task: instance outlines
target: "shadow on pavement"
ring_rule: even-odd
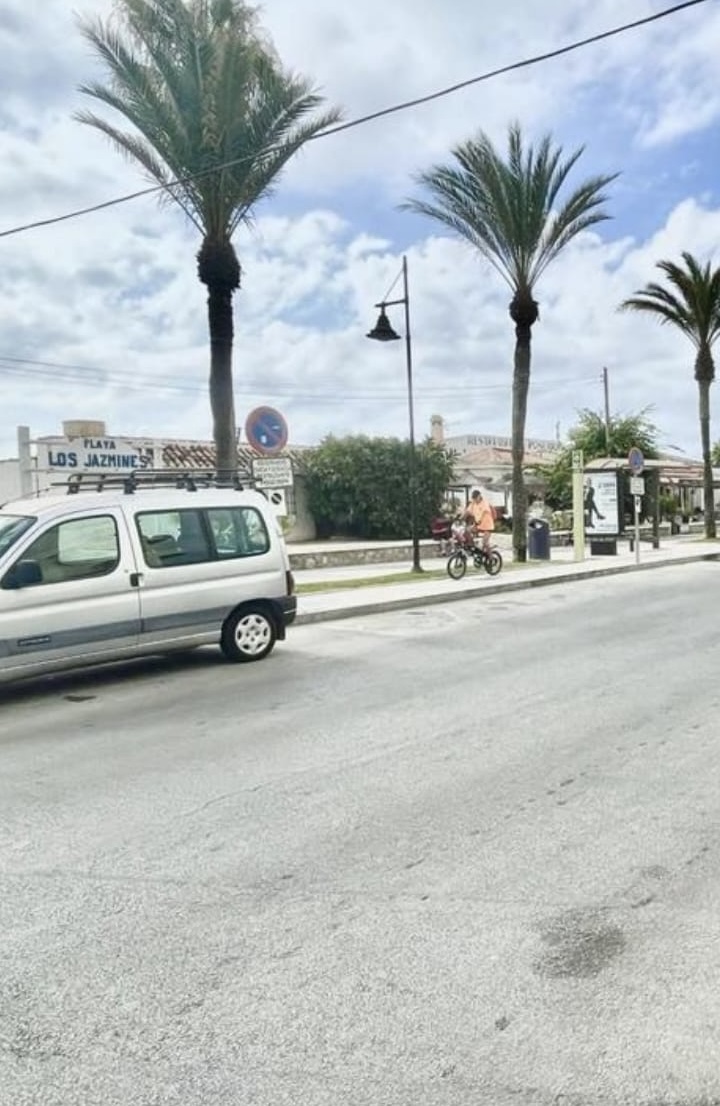
[[[0,705],[19,703],[32,699],[55,697],[74,702],[95,699],[101,692],[118,688],[131,679],[136,685],[146,680],[153,680],[161,676],[229,666],[219,650],[212,646],[192,650],[142,657],[79,668],[61,673],[30,677],[6,684],[0,684]]]

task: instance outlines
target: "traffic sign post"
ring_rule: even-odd
[[[645,460],[642,451],[637,447],[633,446],[630,450],[628,456],[628,466],[632,475],[630,491],[633,496],[634,510],[634,526],[635,560],[636,564],[640,564],[640,523],[641,497],[644,492],[644,481],[640,476],[644,468]]]
[[[259,457],[252,459],[252,473],[256,488],[260,490],[293,487],[293,472],[290,457]]]
[[[272,407],[262,406],[252,410],[247,417],[245,424],[245,434],[249,445],[257,452],[266,456],[272,456],[278,454],[285,448],[288,438],[288,428],[287,423],[283,415]]]
[[[274,489],[268,489],[267,498],[271,508],[277,517],[287,516],[288,512],[286,494],[285,489],[276,488]]]
[[[572,454],[572,496],[573,518],[573,549],[575,561],[583,561],[585,557],[584,497],[583,492],[583,475],[584,459],[582,450],[574,450]]]
[[[634,495],[633,499],[634,505],[634,530],[635,552],[635,560],[636,564],[640,564],[640,524],[639,520],[640,516],[641,498],[639,495]]]
[[[629,452],[628,459],[628,466],[633,476],[638,476],[643,472],[645,460],[642,451],[637,447],[632,447]]]

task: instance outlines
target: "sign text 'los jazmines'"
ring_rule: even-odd
[[[152,453],[148,450],[128,441],[112,438],[79,438],[58,441],[50,443],[38,443],[38,468],[53,471],[75,470],[90,471],[103,469],[113,471],[152,467],[153,460]]]

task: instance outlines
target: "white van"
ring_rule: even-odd
[[[130,477],[116,490],[88,490],[105,486],[111,479],[86,487],[81,480],[69,484],[66,492],[10,502],[0,508],[0,682],[52,671],[145,654],[187,649],[215,643],[231,661],[256,661],[268,655],[296,616],[296,599],[286,548],[276,519],[265,497],[256,491],[200,485],[193,477],[167,486],[143,486]]]

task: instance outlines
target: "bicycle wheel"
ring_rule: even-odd
[[[484,567],[487,573],[491,576],[499,574],[503,566],[503,560],[499,551],[496,549],[489,551],[484,560]]]
[[[455,580],[459,580],[465,575],[467,568],[467,558],[463,552],[457,552],[449,556],[446,567],[447,572],[451,579]]]

